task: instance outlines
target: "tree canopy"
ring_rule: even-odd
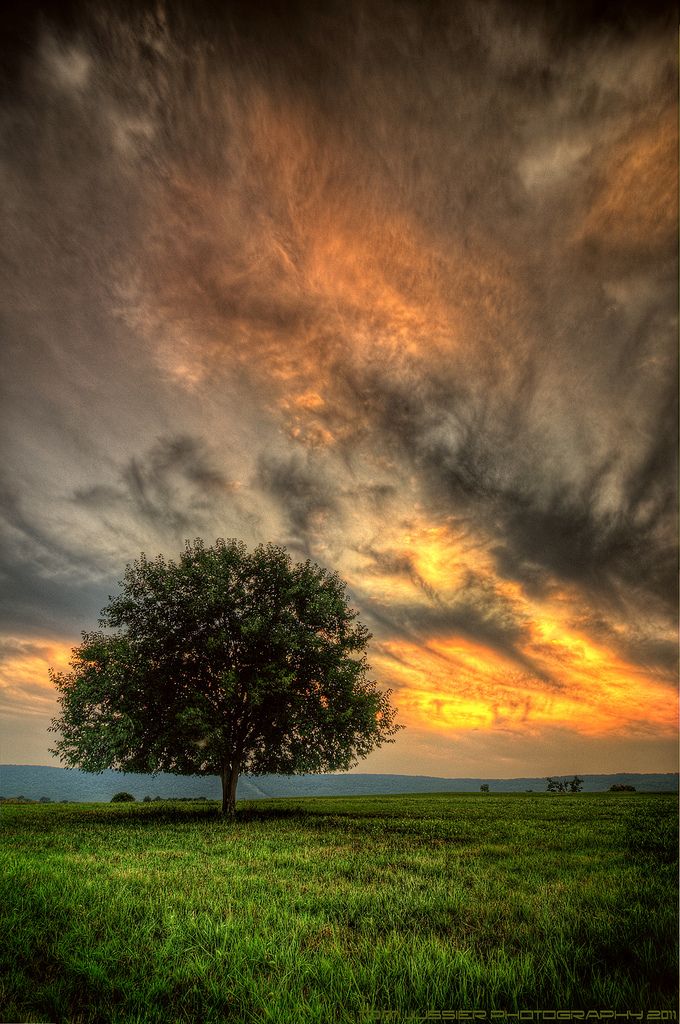
[[[53,721],[51,730],[60,734],[53,750],[68,765],[97,773],[109,767],[128,772],[220,775],[223,789],[222,811],[233,816],[238,774],[293,773],[346,770],[382,743],[391,741],[398,728],[389,694],[370,679],[366,651],[371,636],[349,604],[344,581],[336,574],[310,562],[294,563],[284,548],[270,543],[249,551],[242,542],[218,540],[212,548],[198,540],[188,543],[177,561],[142,556],[126,567],[120,593],[102,609],[99,631],[82,633],[82,643],[73,650],[70,671],[49,673],[59,693],[61,716]]]

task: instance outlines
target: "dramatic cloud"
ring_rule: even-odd
[[[441,773],[478,773],[483,753],[470,734],[482,732],[502,773],[560,770],[544,753],[529,754],[555,745],[578,771],[595,770],[597,737],[612,767],[671,768],[677,704],[677,62],[675,17],[665,4],[398,3],[184,4],[30,6],[10,19],[1,110],[0,198],[5,229],[2,264],[4,481],[0,496],[7,685],[21,707],[54,697],[36,668],[91,627],[126,563],[142,550],[176,555],[188,537],[283,541],[293,554],[338,568],[374,634],[374,671],[395,693],[407,730],[376,766]],[[505,763],[500,736],[518,753]]]

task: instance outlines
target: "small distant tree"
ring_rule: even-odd
[[[249,552],[239,541],[218,541],[213,548],[198,540],[187,546],[177,562],[142,557],[126,568],[119,595],[105,606],[99,623],[113,632],[83,633],[83,643],[73,651],[70,673],[51,673],[61,704],[61,715],[50,728],[61,735],[53,751],[68,765],[97,773],[109,767],[130,772],[221,776],[223,813],[234,816],[238,774],[329,772],[348,769],[397,732],[388,692],[381,691],[370,677],[365,651],[371,636],[350,607],[341,577],[309,562],[294,565],[284,548],[269,544]]]
[[[613,784],[608,791],[613,792],[636,792],[636,787],[632,785],[628,784]]]
[[[111,798],[111,802],[135,802],[135,797],[129,793],[125,792],[118,792]]]
[[[583,780],[576,775],[569,783],[569,788],[571,793],[577,793],[581,791],[583,784]]]
[[[489,791],[489,785],[487,784],[482,784],[480,787],[480,791],[486,793],[490,792]]]

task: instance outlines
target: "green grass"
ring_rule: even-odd
[[[677,799],[661,795],[434,794],[418,796],[275,800],[239,805],[239,818],[232,826],[218,819],[214,804],[6,805],[2,807],[2,901],[0,1010],[3,1021],[106,1022],[369,1022],[380,1012],[395,1020],[432,1011],[558,1009],[677,1010]]]

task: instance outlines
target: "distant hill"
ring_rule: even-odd
[[[145,796],[218,798],[222,795],[218,777],[127,774],[108,770],[99,774],[46,766],[0,765],[0,797],[22,796],[32,799],[48,798],[54,801],[67,800],[77,802],[108,802],[116,791],[126,790],[140,800]],[[490,778],[446,778],[422,776],[347,773],[326,775],[240,777],[236,796],[240,801],[280,797],[367,795],[439,792],[479,792],[482,783],[488,784],[490,792],[545,792],[545,778],[494,779]],[[678,773],[654,774],[619,773],[607,775],[583,775],[583,792],[604,792],[614,784],[628,784],[643,792],[678,792]]]

